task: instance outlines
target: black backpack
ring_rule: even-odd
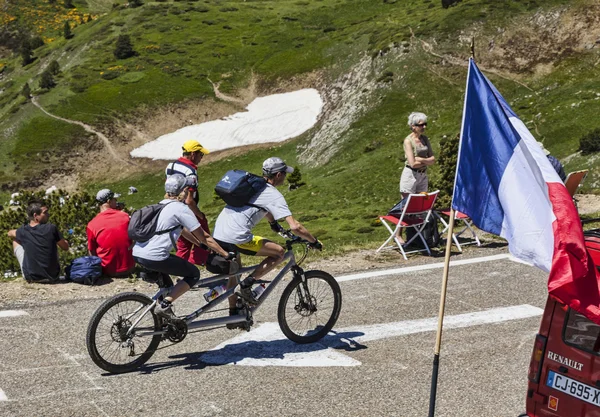
[[[148,205],[132,213],[128,227],[128,235],[131,240],[138,242],[145,242],[151,239],[154,236],[170,232],[182,226],[176,226],[167,230],[157,231],[157,223],[160,212],[170,203],[164,204],[158,204]]]
[[[242,170],[230,170],[225,174],[217,184],[214,191],[229,205],[233,207],[241,207],[249,205],[255,207],[253,204],[249,204],[249,201],[258,193],[262,191],[266,188],[267,182],[264,178]]]
[[[438,219],[434,215],[430,215],[425,227],[422,232],[423,236],[427,243],[427,245],[431,248],[439,247],[441,238],[438,228]],[[415,247],[424,248],[423,243],[419,237],[417,237],[412,241],[410,245]],[[414,228],[407,228],[406,233],[406,241],[409,241],[416,233]]]

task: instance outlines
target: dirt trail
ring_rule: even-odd
[[[453,65],[464,67],[468,67],[468,62],[463,59],[454,57],[449,55],[442,55],[435,52],[432,45],[427,42],[423,40],[419,39],[424,50],[431,55],[444,60],[449,63]],[[533,89],[521,82],[494,69],[483,66],[478,62],[478,67],[482,70],[486,72],[494,74],[502,78],[513,82],[522,86],[530,91],[533,91]],[[434,71],[428,68],[431,71],[435,73]]]
[[[238,98],[232,97],[220,92],[219,90],[220,82],[219,83],[215,83],[208,79],[208,81],[212,84],[215,95],[217,98],[227,102],[237,103],[242,105],[246,104],[244,100]]]
[[[53,118],[67,123],[76,125],[80,126],[90,133],[94,134],[100,138],[103,142],[108,151],[113,158],[114,159],[121,162],[124,162],[130,165],[136,165],[132,162],[124,159],[120,157],[114,149],[108,138],[103,134],[95,130],[90,126],[82,122],[68,119],[60,117],[50,113],[41,106],[38,102],[36,97],[32,97],[31,102],[37,107],[48,116]]]

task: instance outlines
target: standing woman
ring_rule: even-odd
[[[435,163],[435,159],[429,139],[424,134],[427,124],[427,117],[424,113],[414,112],[408,116],[408,124],[412,132],[404,140],[403,146],[406,160],[400,181],[400,192],[404,198],[412,193],[428,192],[428,184],[427,167]]]
[[[428,184],[427,167],[435,164],[435,159],[429,139],[424,134],[427,124],[427,116],[419,112],[412,112],[408,118],[408,125],[412,132],[404,140],[403,144],[406,162],[400,178],[400,192],[404,198],[410,194],[414,194],[428,191]],[[400,244],[404,243],[401,236],[397,235]]]

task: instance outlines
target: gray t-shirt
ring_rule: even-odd
[[[182,226],[186,228],[191,232],[200,227],[199,222],[189,207],[182,202],[166,199],[160,202],[160,204],[168,204],[159,214],[157,222],[157,231],[167,230],[176,226]],[[145,259],[159,261],[163,260],[169,257],[170,252],[173,248],[173,242],[177,240],[181,234],[182,228],[178,228],[170,232],[154,236],[146,242],[136,242],[133,248],[133,256]]]
[[[218,216],[214,230],[213,237],[223,242],[235,244],[240,244],[249,242],[253,238],[252,229],[266,216],[266,211],[253,206],[235,207],[227,205]],[[250,200],[250,203],[265,209],[277,220],[290,216],[292,214],[282,194],[274,187],[268,183],[265,189]]]

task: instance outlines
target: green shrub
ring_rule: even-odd
[[[22,65],[25,66],[29,64],[35,60],[32,56],[32,52],[30,43],[28,40],[24,40],[21,46],[20,52],[22,61]]]
[[[453,193],[454,181],[458,156],[459,136],[444,135],[444,136],[440,141],[440,153],[436,160],[440,170],[440,174],[439,178],[436,182],[430,189],[439,189],[440,191],[436,203],[436,207],[441,208],[445,208],[450,207]]]
[[[287,176],[287,180],[289,184],[289,189],[291,190],[296,189],[307,184],[304,182],[302,182],[302,175],[300,170],[298,166],[294,167],[294,172],[290,174]]]
[[[60,67],[57,61],[56,60],[52,60],[54,61],[51,61],[47,68],[47,69],[51,74],[56,75],[60,73]]]
[[[580,140],[580,144],[579,149],[583,155],[587,155],[596,152],[600,151],[600,128],[592,131],[583,136]]]
[[[31,92],[28,82],[27,84],[26,82],[21,91],[21,95],[27,99],[29,99],[31,96]]]
[[[442,0],[442,7],[446,9],[457,4],[458,3],[462,1],[463,0]]]
[[[118,59],[124,59],[137,55],[134,49],[129,35],[119,35],[119,36],[116,42],[115,49],[113,52],[114,56]]]
[[[39,84],[40,88],[45,89],[50,89],[57,85],[52,74],[47,68],[41,75],[40,83]]]
[[[65,39],[71,39],[73,36],[70,25],[69,21],[65,21],[64,26],[63,34]]]
[[[372,140],[370,143],[365,146],[364,151],[366,153],[371,152],[379,148],[383,145],[383,142],[378,140]]]
[[[29,43],[32,50],[36,49],[44,45],[44,43],[43,39],[39,36],[35,36],[30,39]]]

